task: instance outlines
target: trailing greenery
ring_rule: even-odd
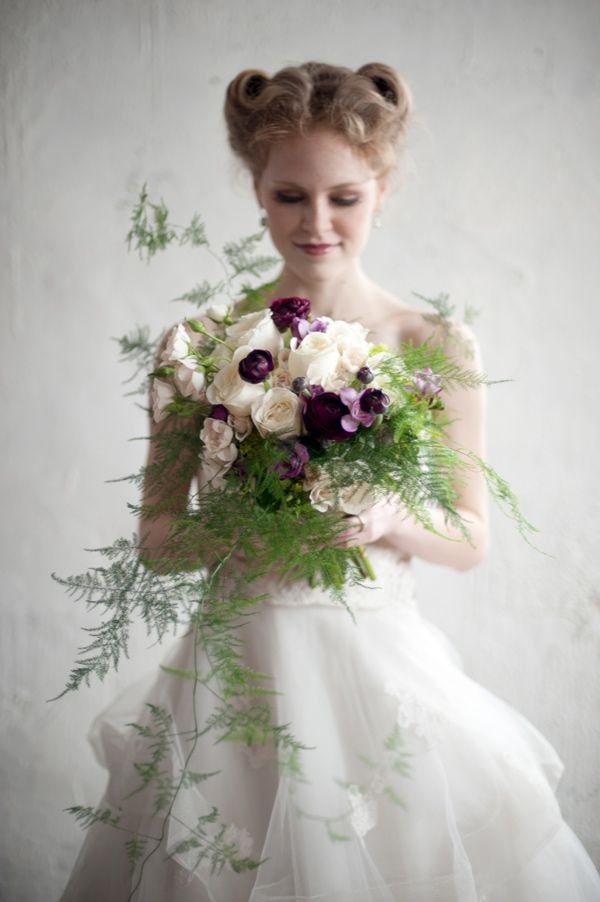
[[[132,873],[130,900],[137,895],[148,859],[162,850],[169,822],[175,819],[187,834],[170,854],[194,853],[195,868],[207,864],[214,873],[226,866],[237,872],[254,869],[261,863],[247,854],[215,806],[193,823],[182,823],[176,804],[181,793],[208,782],[219,773],[192,770],[192,761],[201,739],[210,735],[215,743],[234,742],[250,747],[270,747],[281,771],[293,780],[303,781],[302,758],[308,747],[293,734],[291,725],[274,723],[272,697],[278,693],[269,675],[255,671],[245,663],[243,629],[265,601],[260,580],[267,575],[319,585],[352,614],[345,601],[345,588],[366,576],[355,550],[335,544],[348,525],[335,510],[316,511],[296,481],[281,478],[277,468],[284,462],[290,445],[252,433],[239,443],[239,467],[218,484],[193,493],[185,504],[177,501],[176,486],[187,487],[197,473],[202,446],[199,429],[211,406],[177,394],[168,405],[168,418],[153,432],[152,462],[124,479],[143,491],[146,500],[128,506],[149,528],[168,520],[169,531],[159,551],[149,545],[149,536],[123,538],[92,552],[102,560],[82,574],[55,578],[72,597],[100,615],[101,623],[86,630],[90,641],[81,648],[61,696],[104,676],[127,656],[132,623],[141,622],[157,641],[184,628],[190,633],[194,659],[185,667],[163,666],[165,675],[181,682],[181,696],[189,706],[189,728],[182,735],[167,705],[152,702],[130,728],[141,756],[134,766],[137,784],[131,795],[148,795],[149,828],[140,833],[140,820],[128,812],[125,798],[121,810],[75,806],[69,809],[84,827],[110,827],[123,831]],[[395,497],[423,525],[432,530],[431,508],[442,509],[447,524],[469,534],[456,509],[459,485],[473,468],[487,479],[492,494],[515,520],[523,535],[531,531],[507,483],[476,455],[449,443],[441,406],[407,391],[407,374],[427,369],[437,374],[445,390],[460,386],[472,389],[487,381],[479,372],[460,368],[444,350],[444,340],[457,340],[447,295],[433,300],[435,328],[445,337],[441,345],[434,341],[378,355],[377,372],[392,395],[403,398],[386,419],[333,446],[303,437],[312,465],[321,467],[336,494],[364,480],[375,498]],[[217,258],[223,275],[213,283],[204,280],[176,299],[196,306],[202,314],[208,304],[221,299],[238,316],[263,309],[277,286],[273,280],[254,286],[246,280],[268,273],[276,260],[258,253],[263,231],[224,246],[221,255],[212,250],[203,221],[196,213],[186,227],[171,223],[165,202],[152,202],[144,184],[132,214],[127,243],[144,261],[171,246],[191,246]],[[140,327],[118,339],[121,358],[134,369],[129,382],[145,375],[139,390],[147,391],[149,380],[171,379],[175,368],[161,356],[165,340],[151,339],[148,328]],[[373,779],[364,784],[347,784],[347,789],[367,795],[376,784],[389,800],[401,805],[401,796],[391,777],[409,775],[409,763],[397,726],[383,740],[381,761],[362,760],[372,770]],[[224,332],[216,329],[214,341],[200,318],[186,321],[200,338],[193,351],[207,375],[216,372]],[[352,808],[329,816],[298,812],[323,823],[330,838],[344,841]],[[203,709],[199,699],[211,699],[210,711]]]

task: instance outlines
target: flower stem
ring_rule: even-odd
[[[370,560],[366,554],[364,546],[360,545],[350,549],[353,562],[364,579],[376,580],[376,575]]]

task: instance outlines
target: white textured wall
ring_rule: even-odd
[[[11,902],[45,902],[57,898],[82,836],[62,807],[97,800],[104,778],[84,740],[91,717],[128,681],[154,664],[161,652],[137,635],[133,660],[103,684],[49,705],[45,700],[60,690],[89,618],[50,581],[49,572],[74,573],[93,562],[83,550],[134,530],[125,507],[131,490],[103,481],[130,472],[141,463],[144,445],[126,440],[144,432],[144,418],[123,395],[112,337],[146,320],[157,326],[184,314],[183,308],[165,303],[203,275],[191,255],[175,253],[147,269],[126,253],[123,240],[134,193],[144,179],[169,200],[179,220],[200,208],[217,241],[255,229],[256,211],[250,192],[230,162],[220,112],[226,82],[242,67],[259,64],[268,70],[312,57],[356,66],[376,58],[397,65],[413,86],[418,109],[404,189],[395,197],[368,252],[369,271],[402,296],[447,290],[459,305],[466,300],[482,309],[478,330],[489,375],[517,380],[490,391],[490,458],[517,489],[549,558],[529,550],[506,521],[495,515],[495,543],[488,562],[463,577],[420,565],[422,607],[455,640],[475,678],[517,706],[552,739],[568,766],[560,794],[566,817],[600,861],[599,701],[600,574],[598,498],[595,459],[599,437],[597,386],[600,184],[598,168],[600,6],[596,0],[479,0],[370,0],[228,3],[156,0],[3,0],[1,5],[2,169],[1,232],[3,489],[1,528],[3,625],[0,633],[3,699],[0,764],[2,794],[0,895]]]

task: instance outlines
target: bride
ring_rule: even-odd
[[[469,528],[471,544],[445,523],[441,511],[431,512],[437,532],[426,530],[391,503],[380,502],[349,522],[341,541],[349,546],[366,544],[377,574],[377,587],[352,586],[346,595],[355,619],[316,587],[264,577],[255,588],[269,595],[241,630],[245,660],[255,670],[272,675],[277,692],[271,704],[274,722],[289,725],[304,744],[301,779],[284,771],[270,746],[217,745],[206,735],[195,748],[193,770],[217,772],[208,782],[187,787],[179,796],[156,852],[133,875],[118,830],[100,822],[91,828],[62,899],[159,902],[290,902],[297,899],[324,902],[596,902],[600,901],[600,877],[577,838],[562,819],[554,793],[563,768],[554,750],[528,721],[463,674],[454,649],[434,627],[421,618],[414,599],[410,563],[412,557],[464,571],[481,561],[488,546],[488,519],[484,477],[474,471],[459,487],[458,510]],[[370,330],[369,340],[390,345],[436,341],[464,367],[480,369],[478,348],[472,334],[459,324],[443,330],[376,284],[362,270],[360,259],[373,224],[377,224],[410,113],[409,91],[394,69],[377,63],[357,70],[310,63],[282,70],[272,77],[255,70],[241,72],[228,87],[225,111],[231,147],[251,173],[262,220],[283,260],[276,297],[310,297],[313,315],[359,321]],[[131,689],[97,720],[93,737],[96,753],[111,775],[103,804],[123,810],[128,830],[151,834],[153,811],[145,793],[130,795],[136,784],[133,762],[139,759],[139,737],[122,725],[142,721],[145,703],[165,707],[173,722],[172,772],[183,760],[192,703],[208,718],[215,703],[204,685],[192,699],[193,686],[162,671],[151,688]],[[261,862],[255,870],[212,872],[182,845],[183,825],[202,817],[216,806],[230,841],[246,856]],[[458,389],[445,395],[450,441],[484,455],[484,390]],[[170,498],[171,512],[140,522],[149,567],[162,565],[174,514],[186,508],[190,484],[175,478],[163,491]],[[189,636],[179,640],[166,661],[170,668],[189,669],[195,652]],[[165,500],[148,490],[147,505]]]

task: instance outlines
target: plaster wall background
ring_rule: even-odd
[[[474,678],[513,704],[551,738],[567,766],[559,796],[566,817],[600,865],[599,702],[600,601],[599,508],[595,459],[600,436],[596,394],[599,263],[600,5],[592,0],[461,0],[389,0],[246,4],[143,0],[3,0],[0,9],[0,70],[2,125],[0,245],[3,441],[1,542],[2,580],[0,779],[4,815],[0,820],[0,899],[14,902],[57,899],[82,839],[79,829],[62,809],[71,804],[96,804],[105,779],[84,738],[93,717],[123,685],[154,667],[164,652],[136,630],[129,662],[102,683],[50,704],[45,701],[60,691],[82,639],[81,627],[95,623],[48,575],[81,572],[95,561],[84,549],[102,546],[136,528],[126,508],[132,489],[104,481],[135,471],[143,461],[144,443],[127,441],[146,432],[144,414],[126,397],[112,337],[148,321],[155,332],[186,313],[184,306],[166,303],[209,273],[206,258],[176,251],[146,267],[124,248],[130,209],[143,180],[166,198],[178,222],[200,210],[216,243],[256,230],[257,212],[248,181],[239,174],[226,145],[221,107],[227,81],[244,66],[274,69],[314,57],[355,67],[374,58],[396,65],[413,87],[417,111],[403,167],[403,186],[390,203],[367,251],[366,270],[398,295],[449,293],[460,310],[465,301],[482,310],[476,327],[489,376],[515,380],[490,389],[489,458],[515,488],[548,556],[533,552],[504,518],[494,512],[494,544],[487,562],[464,576],[418,563],[422,609],[454,640]]]

